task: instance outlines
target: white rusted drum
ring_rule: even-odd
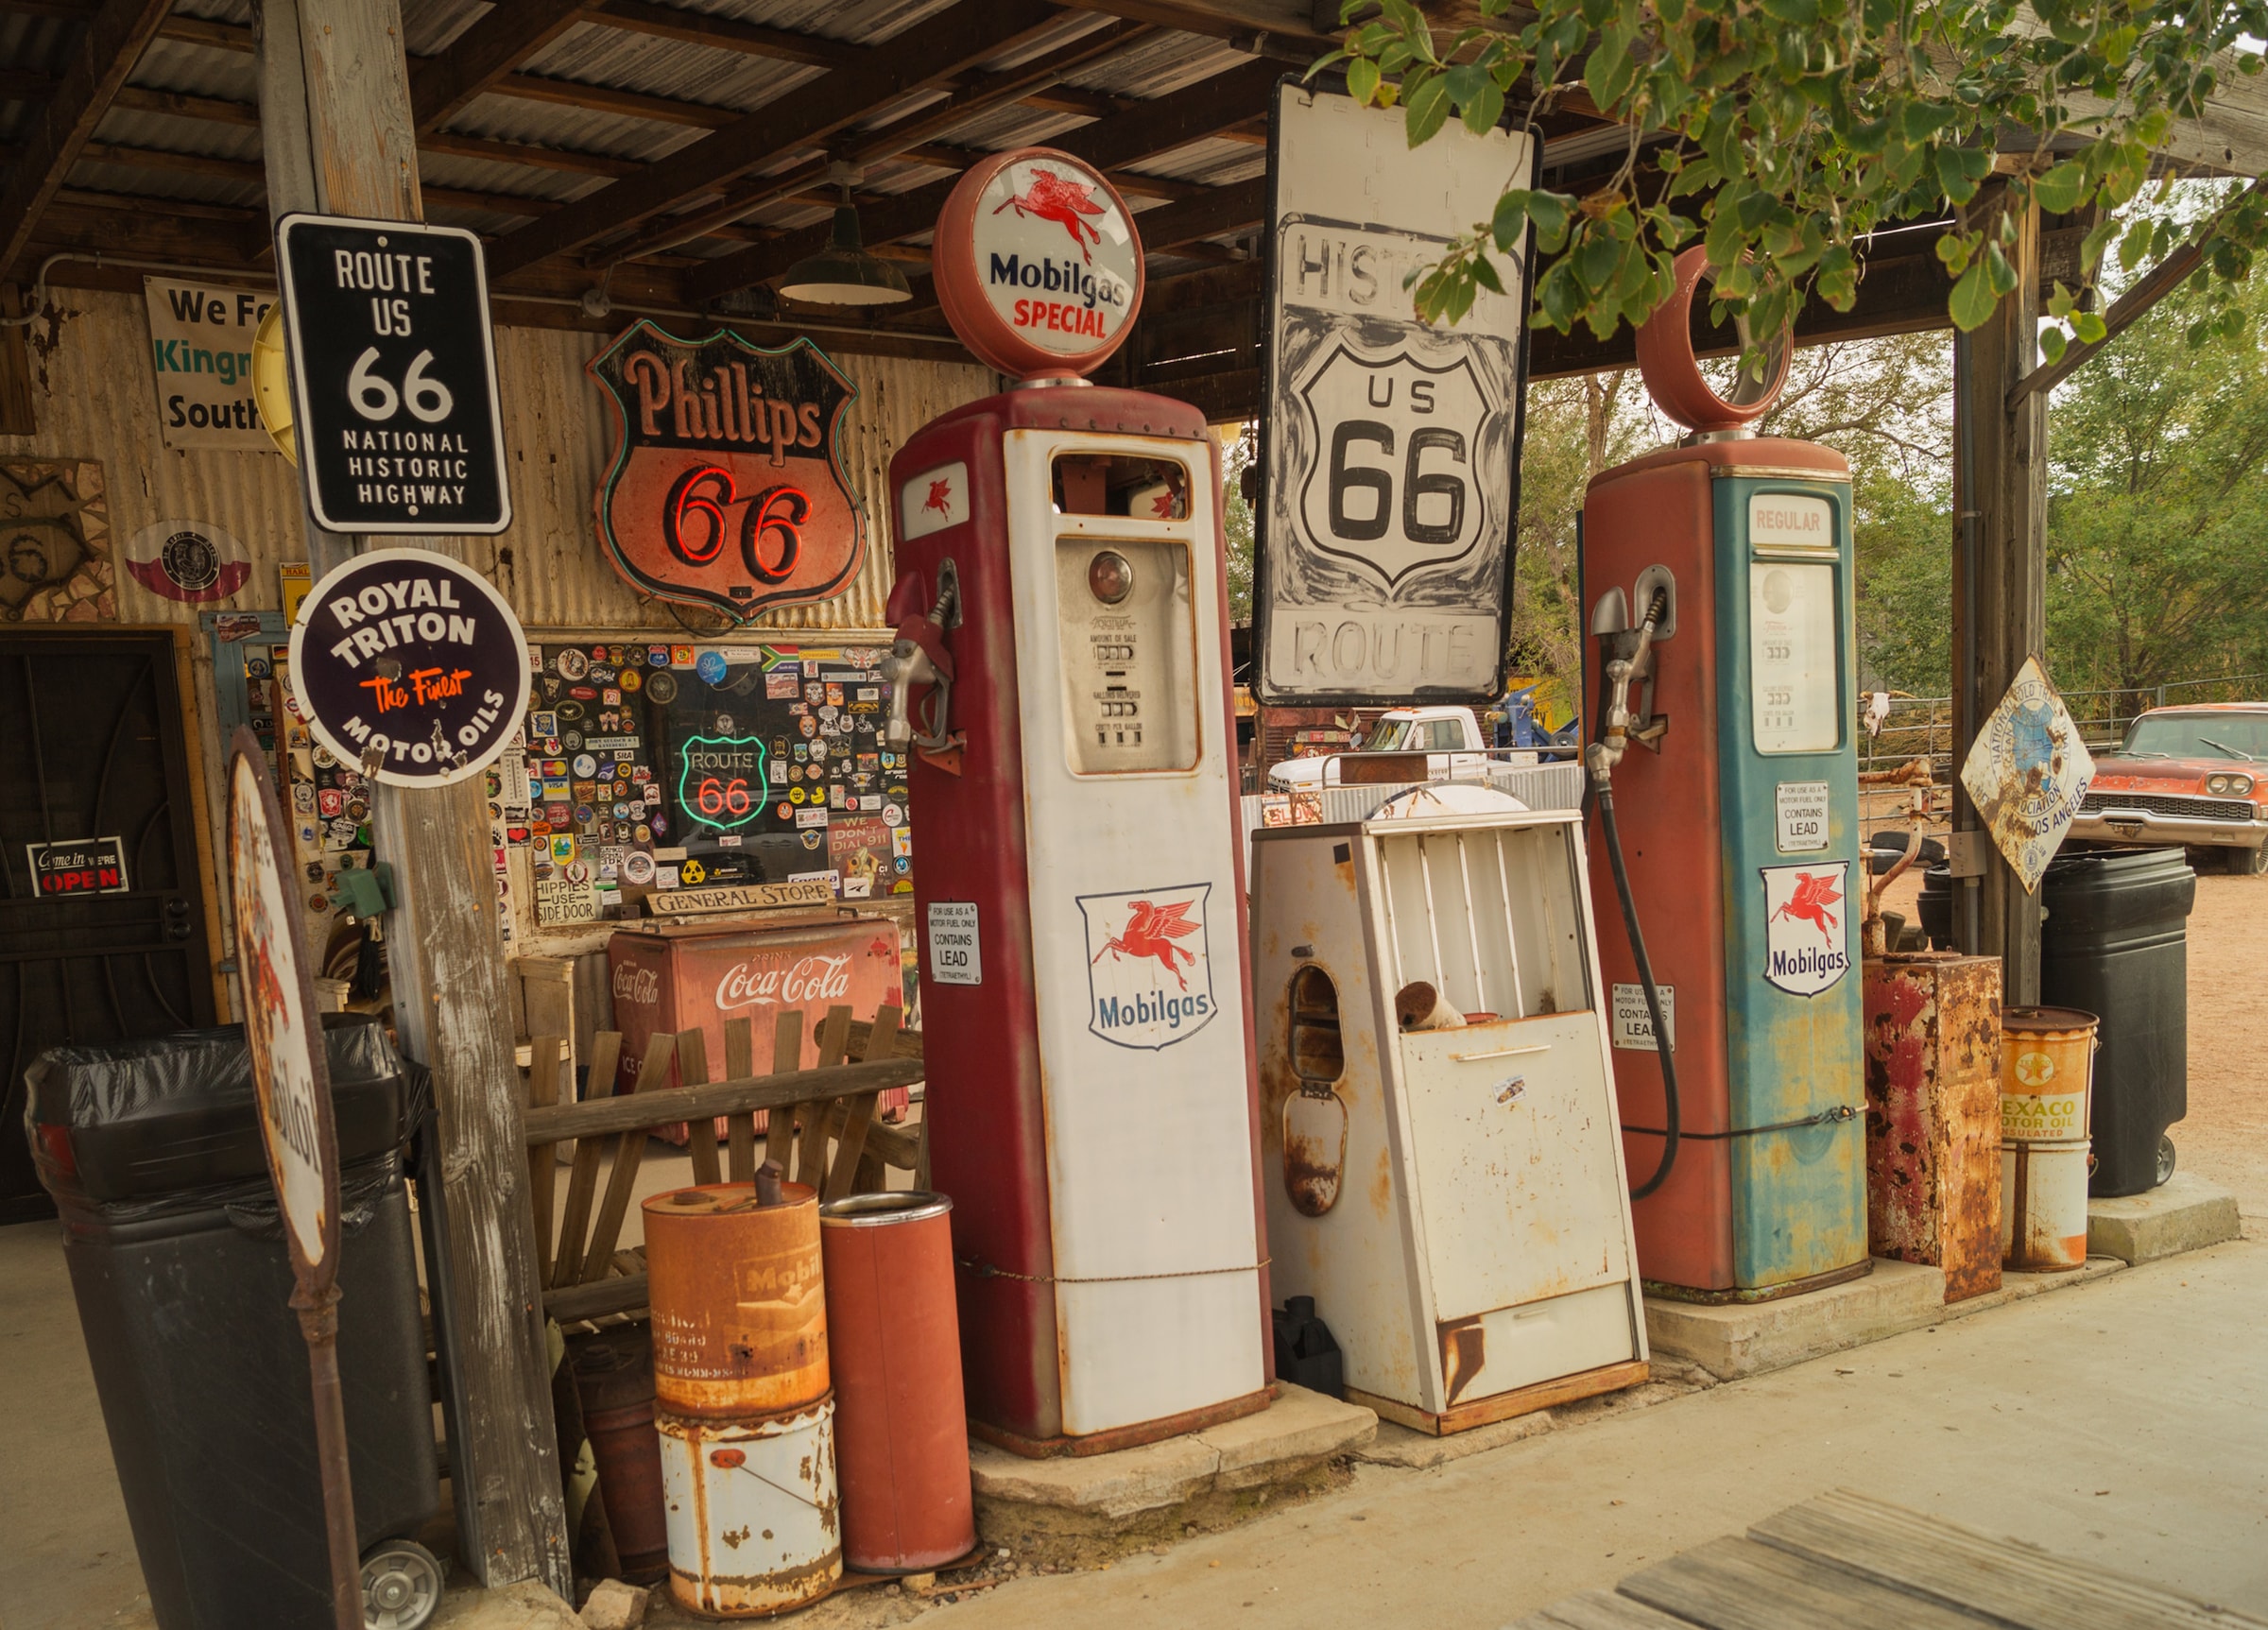
[[[2087,1257],[2090,1140],[2083,1138],[2053,1141],[2003,1141],[2002,1144],[2002,1243],[2005,1268],[2029,1272],[2067,1271],[2083,1267]]]
[[[842,1572],[832,1393],[816,1402],[774,1416],[737,1420],[686,1417],[658,1412],[672,1594],[679,1605],[704,1615],[730,1618],[765,1618],[825,1597]]]
[[[2100,1021],[2095,1015],[2072,1008],[2010,1007],[2003,1012],[2002,1137],[2011,1141],[2053,1142],[2088,1139],[2091,1132],[2091,1078]]]

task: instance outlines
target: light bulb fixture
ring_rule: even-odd
[[[812,303],[837,306],[868,306],[901,302],[911,300],[911,285],[898,266],[865,250],[856,210],[850,197],[851,182],[846,178],[840,181],[840,199],[833,215],[829,248],[797,262],[782,278],[777,291],[785,298]]]

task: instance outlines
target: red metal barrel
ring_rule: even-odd
[[[618,1555],[623,1579],[651,1585],[668,1576],[667,1527],[662,1494],[662,1470],[655,1426],[654,1378],[648,1327],[633,1324],[568,1338],[567,1346],[589,1443],[598,1473],[599,1492]]]
[[[930,1571],[967,1554],[976,1545],[950,1228],[951,1199],[939,1193],[915,1192],[861,1194],[820,1208],[830,1347],[837,1409],[835,1432],[846,1567],[868,1574]]]
[[[735,1419],[770,1415],[816,1402],[829,1391],[829,1349],[816,1192],[805,1184],[785,1184],[785,1204],[760,1207],[752,1184],[702,1185],[657,1195],[643,1202],[657,1398],[661,1411],[685,1416]]]

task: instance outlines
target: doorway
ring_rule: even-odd
[[[22,1135],[28,1065],[45,1047],[131,1039],[215,1022],[207,918],[195,820],[196,783],[183,723],[173,638],[167,631],[105,632],[0,630],[0,746],[9,773],[0,774],[0,1225],[53,1214]]]

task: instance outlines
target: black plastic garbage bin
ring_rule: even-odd
[[[2186,1116],[2187,1004],[2185,927],[2195,897],[2195,874],[2179,849],[2071,848],[2056,857],[2042,879],[2041,1004],[2092,1012],[2101,1016],[2093,1089],[2091,1196],[2112,1197],[2142,1193],[2172,1175],[2175,1155],[2166,1129]],[[1950,945],[1952,884],[1945,867],[1928,872],[1919,902],[1920,919],[1933,945]]]
[[[28,1118],[36,1162],[60,1210],[71,1278],[112,1453],[160,1630],[334,1629],[305,1343],[287,1303],[294,1282],[260,1143],[249,1060],[240,1027],[106,1046],[51,1049],[32,1064]],[[404,1066],[374,1019],[333,1014],[324,1020],[342,1175],[338,1350],[360,1545],[366,1554],[415,1534],[438,1512],[438,1469],[404,1158],[421,1109]],[[432,1612],[415,1557],[387,1583],[398,1605],[372,1620],[407,1630]]]
[[[2091,1196],[2111,1197],[2144,1193],[2172,1175],[2174,1153],[2166,1129],[2187,1115],[2187,922],[2195,900],[2196,875],[2178,848],[2077,850],[2057,856],[2042,879],[2041,1002],[2083,1009],[2102,1016],[2093,1087]]]

